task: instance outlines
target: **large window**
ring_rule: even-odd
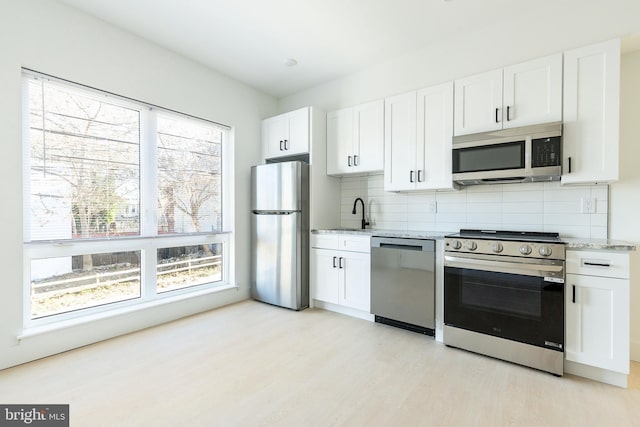
[[[24,227],[27,325],[73,317],[222,285],[228,282],[228,255],[230,241],[224,219],[230,203],[224,196],[231,192],[228,166],[229,131],[227,127],[26,71],[24,77]]]

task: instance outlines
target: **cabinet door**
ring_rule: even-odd
[[[291,155],[307,153],[309,152],[309,136],[310,132],[309,121],[309,108],[305,107],[285,114],[287,130],[287,136],[285,139],[285,155]]]
[[[562,120],[562,54],[558,54],[504,68],[503,75],[503,128],[508,128],[550,122],[558,122]]]
[[[455,100],[454,127],[455,135],[462,135],[501,129],[503,116],[502,105],[502,69],[472,76],[455,81]]]
[[[416,157],[417,161],[416,188],[420,190],[433,189],[449,189],[453,188],[452,177],[452,156],[453,116],[453,81],[444,84],[418,91],[417,96],[417,142]]]
[[[340,290],[340,304],[350,307],[368,312],[370,311],[370,254],[366,253],[350,252],[340,252],[343,280]]]
[[[620,76],[620,48],[619,39],[569,51],[564,54],[563,146],[563,170],[562,183],[591,183],[616,181],[618,177]]]
[[[354,132],[353,125],[353,107],[327,113],[327,175],[339,175],[351,172],[353,168],[353,157],[354,153],[353,146],[353,136]]]
[[[385,99],[384,113],[385,117],[384,132],[385,136],[384,143],[385,148],[384,191],[397,191],[414,189],[416,178],[416,115],[416,91]]]
[[[358,173],[382,171],[384,164],[384,100],[378,100],[354,107],[354,145],[353,143],[354,166],[353,170]]]
[[[286,138],[286,119],[282,116],[276,116],[263,120],[263,155],[264,159],[277,157],[285,155],[284,146],[284,141]]]
[[[567,274],[565,293],[566,299],[566,345],[565,354],[567,360],[627,374],[629,373],[629,280]]]
[[[312,248],[310,252],[311,256],[310,280],[311,284],[311,298],[335,304],[340,302],[340,275],[343,271],[338,268],[338,257],[335,251]]]

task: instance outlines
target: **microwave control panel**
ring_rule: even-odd
[[[560,166],[561,162],[561,137],[559,136],[544,138],[532,139],[531,144],[532,142],[531,164],[533,168],[537,167]]]

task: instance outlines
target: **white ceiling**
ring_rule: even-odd
[[[558,0],[517,1],[513,0],[227,0],[59,0],[247,84],[279,98],[389,59],[424,48],[443,39],[478,30],[484,27],[531,14],[548,13]],[[282,62],[287,58],[295,58],[299,64],[294,67],[285,67]]]

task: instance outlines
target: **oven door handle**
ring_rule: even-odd
[[[564,265],[548,265],[537,263],[522,263],[498,261],[479,259],[474,259],[444,255],[445,267],[454,267],[493,272],[498,272],[524,275],[542,277],[551,277],[564,279]]]

